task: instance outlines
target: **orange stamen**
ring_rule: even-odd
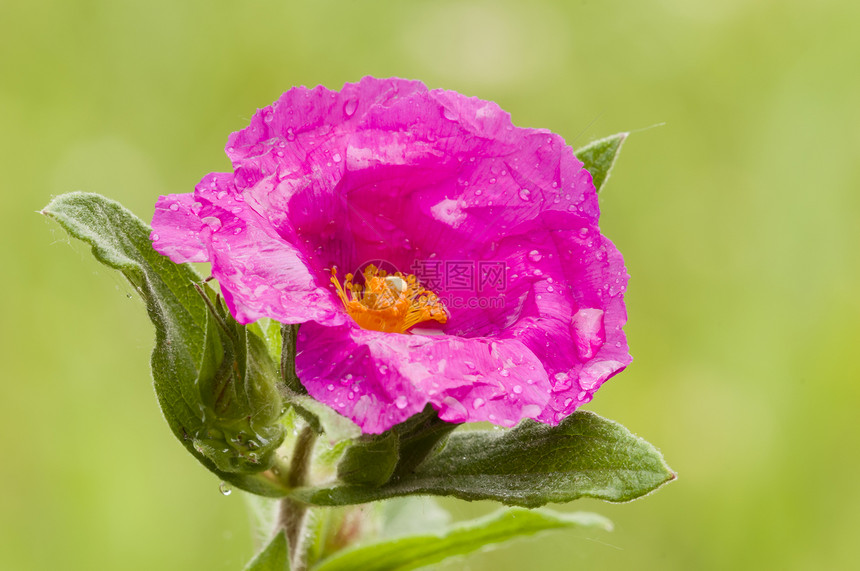
[[[388,332],[406,333],[408,329],[419,323],[432,320],[442,323],[447,322],[447,315],[443,305],[435,294],[421,286],[416,276],[409,274],[405,275],[398,272],[391,275],[373,265],[368,265],[363,273],[365,285],[353,284],[353,274],[346,274],[343,287],[336,276],[336,268],[332,268],[331,281],[336,288],[338,295],[350,316],[364,329]]]

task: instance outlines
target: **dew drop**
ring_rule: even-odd
[[[222,223],[220,219],[216,217],[209,216],[202,218],[202,222],[206,224],[212,231],[216,231],[220,229],[222,225]]]
[[[475,398],[472,403],[473,408],[477,410],[478,409],[485,405],[485,401],[484,399],[479,397],[480,398]]]
[[[177,203],[172,203],[169,207],[170,210],[173,211],[177,211],[179,208],[179,204]]]
[[[405,409],[408,403],[406,396],[402,395],[401,395],[396,398],[394,403],[397,408],[401,410]]]
[[[151,238],[152,238],[153,241],[158,241],[159,239],[159,235],[157,233],[153,233]]]
[[[523,391],[523,389],[521,385],[515,385],[513,388],[513,392],[517,394],[521,394]]]
[[[335,153],[332,157],[332,160],[336,163],[337,163],[341,162],[342,158],[342,157],[339,153]]]
[[[445,118],[451,121],[455,121],[459,118],[458,117],[457,113],[452,109],[445,107],[444,106],[443,110],[443,114]]]
[[[229,496],[232,492],[232,487],[227,483],[222,481],[219,485],[219,490],[221,494],[225,496]]]
[[[349,98],[344,104],[343,111],[345,116],[349,117],[353,116],[356,111],[358,104],[358,100],[354,98]]]
[[[292,141],[295,139],[295,135],[292,128],[288,128],[286,136],[287,140]]]
[[[529,201],[531,197],[531,192],[527,189],[524,188],[519,192],[519,196],[521,200],[525,201]]]
[[[533,250],[528,253],[528,258],[533,262],[538,262],[543,258],[538,250]]]

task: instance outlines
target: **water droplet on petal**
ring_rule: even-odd
[[[202,222],[206,224],[213,232],[217,231],[221,228],[222,224],[221,220],[216,217],[209,216],[202,218]]]
[[[405,409],[408,403],[406,396],[402,395],[401,395],[396,398],[394,403],[397,408],[401,410]]]
[[[219,485],[219,490],[221,494],[225,496],[229,496],[232,492],[232,487],[227,483],[222,481]]]
[[[582,308],[574,315],[571,325],[578,354],[581,359],[591,359],[604,343],[605,338],[604,323],[603,319],[604,313],[602,310],[595,308]]]
[[[160,237],[159,236],[157,233],[153,233],[151,238],[152,238],[153,241],[158,241]]]
[[[443,399],[443,404],[446,408],[447,416],[449,422],[462,422],[468,419],[468,412],[465,406],[453,397],[448,396]]]
[[[528,258],[533,262],[538,262],[543,258],[538,250],[533,250],[528,253]]]
[[[342,157],[339,153],[335,153],[332,157],[332,160],[336,163],[337,163],[341,162],[342,158]]]
[[[444,107],[443,110],[443,114],[445,118],[451,121],[455,121],[459,118],[455,110]]]
[[[472,404],[473,408],[477,410],[478,409],[482,407],[485,403],[485,400],[482,398],[475,398]]]
[[[527,189],[523,188],[519,193],[519,197],[524,201],[529,201],[531,197],[531,192]]]
[[[554,375],[555,382],[553,389],[554,392],[560,392],[564,391],[568,389],[572,386],[572,380],[568,374],[564,372],[559,372]]]
[[[515,385],[513,388],[513,392],[517,394],[520,394],[524,391],[523,390],[522,386],[519,385]]]
[[[352,117],[356,111],[358,104],[358,100],[354,98],[349,98],[344,104],[343,110],[346,117]]]

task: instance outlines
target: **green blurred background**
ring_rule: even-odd
[[[858,436],[858,372],[860,153],[860,3],[847,1],[535,1],[293,2],[266,0],[232,1],[2,0],[0,4],[0,118],[4,205],[0,210],[2,293],[0,423],[4,452],[0,467],[0,569],[239,570],[254,549],[241,494],[221,497],[217,480],[197,464],[172,437],[157,408],[147,368],[153,334],[142,305],[119,276],[97,265],[86,249],[36,212],[54,195],[80,189],[112,196],[148,220],[157,194],[189,191],[206,172],[229,168],[223,149],[227,135],[292,86],[322,84],[335,89],[364,75],[402,76],[498,102],[519,125],[550,128],[576,147],[602,135],[666,124],[631,135],[602,200],[602,227],[624,253],[632,277],[627,298],[633,366],[602,389],[590,408],[623,424],[660,447],[681,478],[656,494],[626,506],[584,501],[571,506],[599,511],[616,521],[616,532],[553,533],[447,565],[443,569],[840,569],[856,564],[860,511]],[[459,518],[487,512],[492,505],[448,502]]]

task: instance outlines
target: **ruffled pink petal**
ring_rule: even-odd
[[[364,330],[352,324],[329,328],[315,323],[306,323],[300,327],[297,349],[296,371],[311,395],[354,421],[367,433],[379,433],[421,411],[429,401],[438,411],[441,419],[453,422],[488,421],[511,427],[523,418],[537,418],[549,402],[550,384],[539,360],[517,340],[480,338],[468,339],[442,335],[407,335]]]
[[[245,200],[244,196],[233,186],[233,176],[228,173],[211,173],[196,186],[194,195],[176,195],[162,198],[157,204],[153,225],[154,249],[176,261],[212,261],[212,275],[218,280],[230,311],[240,323],[250,323],[262,317],[269,317],[285,323],[298,323],[313,319],[323,323],[339,324],[345,320],[342,306],[329,290],[329,282],[310,270],[301,252],[277,234]]]
[[[150,235],[154,248],[162,254],[169,256],[174,263],[198,262],[209,262],[208,243],[209,229],[195,213],[203,206],[196,202],[193,194],[175,194],[159,197],[156,203],[152,226],[153,230]]]

